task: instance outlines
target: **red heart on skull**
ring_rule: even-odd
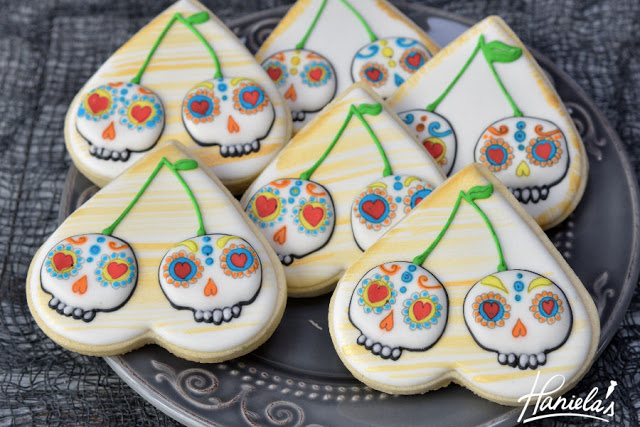
[[[208,110],[210,106],[210,103],[206,100],[203,100],[199,101],[193,101],[190,106],[192,111],[200,115],[205,115]]]
[[[231,263],[235,266],[239,268],[243,268],[245,265],[247,261],[247,255],[244,253],[233,253],[230,258]]]
[[[427,140],[423,141],[423,145],[425,148],[431,155],[434,159],[438,159],[442,154],[444,150],[444,146],[442,144]]]
[[[422,56],[420,53],[416,52],[407,57],[407,61],[412,67],[416,67],[419,66],[422,60]]]
[[[374,82],[377,82],[380,78],[381,74],[380,70],[379,70],[375,68],[370,68],[366,70],[366,74],[368,78]]]
[[[385,204],[382,200],[378,199],[374,201],[367,200],[362,204],[362,208],[363,212],[377,220],[383,215],[386,210]]]
[[[142,107],[139,105],[134,105],[132,109],[131,110],[131,115],[138,123],[142,123],[150,116],[152,111],[151,107],[147,106]]]
[[[544,312],[548,315],[551,315],[555,307],[555,301],[550,299],[549,299],[542,301],[542,308]]]
[[[386,299],[389,294],[389,291],[387,287],[381,285],[377,282],[372,282],[367,289],[367,297],[371,303],[376,303],[385,299]]]
[[[500,148],[489,148],[487,151],[487,156],[496,164],[500,165],[502,164],[504,160],[505,154],[504,150]]]
[[[431,313],[432,309],[432,305],[428,303],[425,304],[423,301],[418,301],[413,305],[412,310],[415,318],[419,321],[427,317]]]
[[[322,69],[318,68],[314,68],[316,69],[311,70],[308,74],[312,81],[320,81],[320,78],[321,80],[323,74]]]
[[[70,268],[74,264],[74,260],[72,256],[61,252],[59,252],[54,255],[52,260],[57,270],[60,271]]]
[[[282,71],[280,68],[276,67],[272,67],[268,69],[267,72],[269,76],[273,81],[277,81],[280,77],[282,75]]]
[[[536,156],[544,160],[549,160],[553,148],[550,142],[546,141],[544,142],[540,142],[536,144],[535,148],[535,152]]]
[[[302,211],[303,216],[306,220],[312,227],[316,227],[320,221],[324,218],[324,208],[319,206],[315,207],[311,205],[306,204]]]
[[[112,278],[116,279],[120,277],[125,274],[128,269],[128,265],[123,263],[119,263],[114,261],[114,262],[109,263],[107,266],[107,271]]]
[[[251,106],[255,106],[257,103],[260,97],[261,92],[257,89],[252,89],[254,90],[245,90],[242,95],[243,101],[251,105]]]
[[[177,262],[174,267],[174,271],[176,275],[177,276],[182,279],[184,279],[191,273],[192,269],[191,265],[187,262]]]
[[[96,93],[93,93],[87,100],[90,108],[94,114],[101,112],[107,108],[109,104],[109,100],[107,97],[103,97]]]
[[[500,310],[500,305],[496,302],[495,302],[488,301],[484,302],[482,307],[485,314],[491,319],[495,318],[498,314]]]
[[[268,198],[263,195],[257,198],[255,202],[255,206],[259,217],[263,218],[267,217],[273,213],[277,208],[277,200],[274,198]]]

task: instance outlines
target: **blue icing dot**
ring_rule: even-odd
[[[101,243],[105,241],[105,237],[102,236],[97,238],[97,242]]]
[[[516,277],[520,279],[521,278],[523,277],[522,273],[517,273]]]
[[[523,146],[522,144],[518,146],[518,148],[521,152],[522,151],[525,149],[524,144]]]
[[[519,129],[524,129],[526,125],[523,121],[519,121],[518,123],[517,121],[516,127]]]
[[[215,262],[214,261],[212,258],[207,258],[205,261],[206,264],[210,266],[211,265]]]
[[[515,298],[516,301],[520,301],[521,299],[521,295],[516,295]]]
[[[93,259],[92,257],[88,257],[87,260],[88,263],[90,263],[94,260]]]
[[[227,95],[223,95],[222,98],[223,101],[226,101],[228,99]]]
[[[413,275],[408,272],[404,272],[401,277],[402,281],[406,283],[408,283],[413,279]]]
[[[220,92],[225,92],[227,89],[227,85],[223,83],[218,85],[218,90],[222,91]]]
[[[203,241],[206,242],[207,242],[211,241],[211,237],[209,236],[205,236],[204,238],[203,236]]]
[[[397,190],[401,190],[403,188],[403,184],[401,182],[398,182],[394,183],[394,189]]]
[[[212,254],[213,253],[213,249],[211,245],[206,245],[202,247],[202,253],[207,256]]]
[[[405,293],[406,291],[406,287],[402,286],[401,288],[400,286],[400,291],[401,293]]]
[[[396,199],[395,199],[397,203],[399,203],[403,200],[402,199],[401,197],[396,197]]]
[[[514,289],[518,292],[522,291],[524,288],[524,283],[521,281],[518,281],[514,282]]]
[[[414,271],[418,268],[414,265],[410,265],[409,267],[408,265],[408,270],[413,272]]]
[[[401,176],[395,176],[395,178],[393,178],[397,181],[400,181],[401,180]]]

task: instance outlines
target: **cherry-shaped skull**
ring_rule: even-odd
[[[195,142],[203,146],[209,146],[216,145],[220,146],[220,154],[224,157],[238,157],[259,151],[261,140],[268,135],[274,122],[275,114],[273,106],[263,87],[251,80],[244,78],[220,78],[201,82],[192,88],[185,96],[182,107],[182,117],[186,129]]]
[[[448,298],[445,288],[431,273],[422,267],[406,261],[395,261],[379,265],[368,271],[357,284],[351,297],[348,314],[351,322],[360,332],[357,343],[364,346],[374,354],[386,359],[398,360],[403,350],[416,351],[426,351],[438,341],[444,332],[448,315]]]
[[[352,77],[354,82],[363,81],[370,85],[378,94],[384,98],[391,96],[400,85],[414,73],[421,68],[432,55],[425,46],[416,40],[410,38],[390,37],[375,41],[364,46],[356,53],[351,66]]]
[[[93,233],[69,237],[61,241],[49,250],[41,269],[41,286],[44,292],[53,295],[48,305],[60,314],[90,322],[99,311],[107,312],[117,310],[127,302],[136,287],[138,275],[137,261],[130,245],[116,237]]]
[[[447,176],[454,166],[457,149],[457,142],[456,135],[451,125],[447,119],[437,113],[419,109],[415,109],[399,113],[400,117],[404,122],[416,136],[418,140],[431,155]]]
[[[303,49],[281,51],[273,54],[261,64],[274,83],[283,94],[291,110],[293,121],[304,121],[307,113],[319,111],[332,100],[335,94],[337,85],[335,70],[329,61],[323,56],[315,52]]]
[[[547,199],[550,189],[561,181],[567,173],[569,164],[569,157],[566,138],[561,130],[552,122],[542,119],[530,117],[510,117],[496,122],[483,131],[476,145],[474,154],[476,161],[484,164],[507,186],[518,200],[523,203],[535,203]]]
[[[240,237],[221,234],[211,234],[195,237],[177,244],[164,256],[159,269],[159,280],[161,288],[169,301],[175,308],[193,310],[195,321],[219,324],[239,317],[243,306],[251,304],[255,299],[260,291],[262,280],[261,262],[256,252],[251,245]]]
[[[483,348],[498,353],[497,359],[500,364],[526,369],[534,369],[545,364],[549,353],[563,345],[569,336],[572,325],[572,311],[564,292],[551,280],[539,274],[525,270],[508,270],[495,273],[482,279],[473,286],[466,295],[463,305],[465,323],[476,342]]]
[[[251,220],[256,223],[276,252],[284,265],[289,265],[297,258],[301,258],[325,246],[331,237],[335,223],[335,211],[332,199],[328,190],[320,184],[302,179],[286,178],[274,181],[259,189],[250,199],[245,209]]]
[[[165,117],[162,101],[153,91],[135,83],[116,82],[102,85],[88,92],[81,101],[77,110],[76,127],[81,136],[90,144],[89,154],[101,159],[119,161],[127,161],[131,152],[144,152],[153,147],[159,139],[164,127]]]
[[[408,214],[411,210],[434,190],[433,186],[413,176],[391,175],[379,179],[365,188],[356,198],[351,209],[351,224],[354,238],[358,246],[363,250],[367,249],[392,227]]]

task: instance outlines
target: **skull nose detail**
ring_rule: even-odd
[[[527,330],[525,326],[521,321],[522,320],[518,319],[516,324],[513,328],[512,330],[512,334],[514,338],[523,337],[525,337],[527,333]]]
[[[211,278],[209,278],[207,284],[204,289],[204,295],[207,296],[214,296],[218,293],[218,289],[214,282]]]
[[[285,99],[291,100],[292,101],[296,101],[297,97],[297,94],[293,85],[292,83],[285,94]]]
[[[107,140],[111,140],[115,139],[116,134],[113,121],[111,121],[108,127],[104,129],[103,133],[102,134],[103,139]]]
[[[228,119],[228,129],[229,133],[238,133],[240,130],[240,128],[236,121],[234,120],[232,116],[229,116]]]
[[[287,229],[286,225],[284,225],[274,234],[273,238],[274,242],[278,243],[282,245],[286,242],[286,233]]]
[[[524,161],[521,161],[516,170],[516,175],[519,177],[528,177],[530,174],[530,169],[527,163],[523,160]]]

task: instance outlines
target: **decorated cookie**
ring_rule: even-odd
[[[544,230],[559,223],[571,213],[580,200],[586,184],[588,165],[584,147],[568,112],[546,75],[510,28],[499,17],[489,17],[474,26],[445,48],[423,68],[412,76],[389,100],[392,107],[412,130],[424,146],[440,163],[446,173],[456,173],[472,162],[484,164],[506,185]]]
[[[291,110],[296,132],[337,95],[344,91],[354,82],[363,81],[384,98],[391,96],[398,87],[425,64],[439,48],[423,31],[389,3],[383,0],[299,0],[290,10],[263,45],[256,56],[287,101]]]
[[[347,266],[368,247],[396,224],[428,196],[443,179],[443,174],[431,157],[415,140],[396,116],[384,108],[382,101],[365,83],[357,83],[329,105],[285,147],[246,192],[241,201],[249,217],[258,227],[274,249],[285,266],[289,291],[292,295],[305,296],[317,295],[329,291]]]
[[[207,362],[221,361],[247,353],[258,346],[270,336],[282,316],[286,298],[285,278],[279,261],[257,229],[243,214],[237,203],[212,173],[192,158],[182,145],[170,142],[156,149],[99,192],[69,217],[41,247],[31,264],[27,281],[27,296],[30,309],[39,326],[58,344],[80,353],[100,356],[120,354],[153,342],[186,359]]]
[[[347,367],[357,378],[377,390],[403,394],[423,393],[455,382],[490,400],[506,405],[523,405],[520,396],[531,393],[535,378],[539,374],[538,389],[555,375],[562,375],[566,381],[557,394],[566,393],[586,373],[594,359],[600,332],[597,310],[589,294],[541,229],[497,178],[484,165],[472,164],[456,174],[408,214],[405,219],[376,242],[349,268],[334,291],[329,312],[330,331],[337,352]]]
[[[291,133],[291,121],[282,97],[269,76],[227,27],[195,0],[180,0],[157,17],[116,52],[81,89],[69,108],[65,125],[65,136],[67,147],[76,166],[97,185],[105,185],[163,140],[177,138],[200,157],[232,191],[241,192],[273,157],[282,145],[288,141]]]

